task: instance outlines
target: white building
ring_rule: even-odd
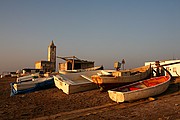
[[[180,77],[180,60],[167,60],[163,61],[159,61],[161,66],[162,66],[170,72],[173,77]],[[152,67],[155,67],[155,61],[153,62],[145,62],[145,65],[150,65],[150,63]]]

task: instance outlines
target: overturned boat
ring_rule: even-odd
[[[55,76],[54,75],[54,80],[55,86],[63,91],[64,93],[69,94],[80,92],[86,91],[94,89],[97,89],[98,88],[97,84],[96,84],[92,81],[91,76],[101,72],[101,70],[96,70],[92,71],[87,71],[83,72],[71,73],[61,74],[61,73]]]
[[[101,91],[106,90],[114,88],[118,86],[124,85],[127,84],[141,80],[146,78],[150,76],[151,72],[151,66],[149,65],[147,66],[143,66],[138,68],[126,70],[115,71],[107,72],[102,70],[100,74],[96,75],[93,75],[92,78],[93,82],[97,84],[100,88]]]

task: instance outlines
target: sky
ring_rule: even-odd
[[[95,61],[95,66],[103,65],[107,69],[113,69],[114,62],[118,61],[120,62],[125,58],[125,68],[128,69],[143,66],[146,61],[166,60],[175,59],[180,59],[180,0],[0,0],[0,68],[0,72],[7,71],[14,71],[25,68],[35,68],[35,61],[47,60],[47,48],[52,39],[57,47],[57,56],[76,56],[81,59]],[[57,58],[57,63],[62,61]]]

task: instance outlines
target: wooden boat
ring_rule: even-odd
[[[129,85],[124,86],[112,89],[113,90],[108,90],[109,97],[114,101],[117,102],[131,101],[140,99],[145,98],[152,96],[154,96],[163,93],[168,87],[170,83],[171,76],[170,75],[168,76],[164,76],[156,77],[148,79],[134,83],[133,83]]]
[[[94,83],[98,84],[101,90],[106,90],[114,88],[121,85],[121,86],[127,84],[141,80],[146,78],[150,76],[151,70],[151,66],[149,65],[147,66],[143,66],[138,68],[127,70],[113,71],[110,73],[103,71],[101,71],[101,74],[95,75],[92,76],[92,79]]]
[[[44,77],[42,78],[36,78],[26,81],[20,82],[16,82],[10,83],[11,89],[11,95],[9,96],[12,96],[18,94],[26,93],[34,91],[41,89],[43,89],[48,88],[54,86],[54,82],[53,77]]]
[[[96,70],[94,71],[89,71],[73,73],[59,74],[55,76],[54,75],[54,80],[55,86],[63,91],[64,93],[69,94],[80,92],[86,91],[94,89],[96,89],[99,87],[92,81],[91,76],[93,75],[101,72],[101,70]]]

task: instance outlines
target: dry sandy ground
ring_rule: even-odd
[[[80,120],[91,120],[95,119],[102,120],[112,120],[116,119],[127,120],[180,120],[180,79],[176,80],[177,83],[171,84],[166,92],[158,96],[154,96],[155,100],[151,101],[147,99],[144,99],[136,101],[123,103],[116,103],[111,100],[108,96],[108,92],[99,92],[99,90],[95,90],[69,95],[64,94],[62,91],[54,87],[49,89],[43,90],[38,91],[26,94],[17,95],[10,98],[10,82],[15,81],[15,78],[4,78],[0,80],[0,119],[4,120],[9,119],[39,119],[37,120],[46,119],[58,119],[75,120],[73,119]]]

